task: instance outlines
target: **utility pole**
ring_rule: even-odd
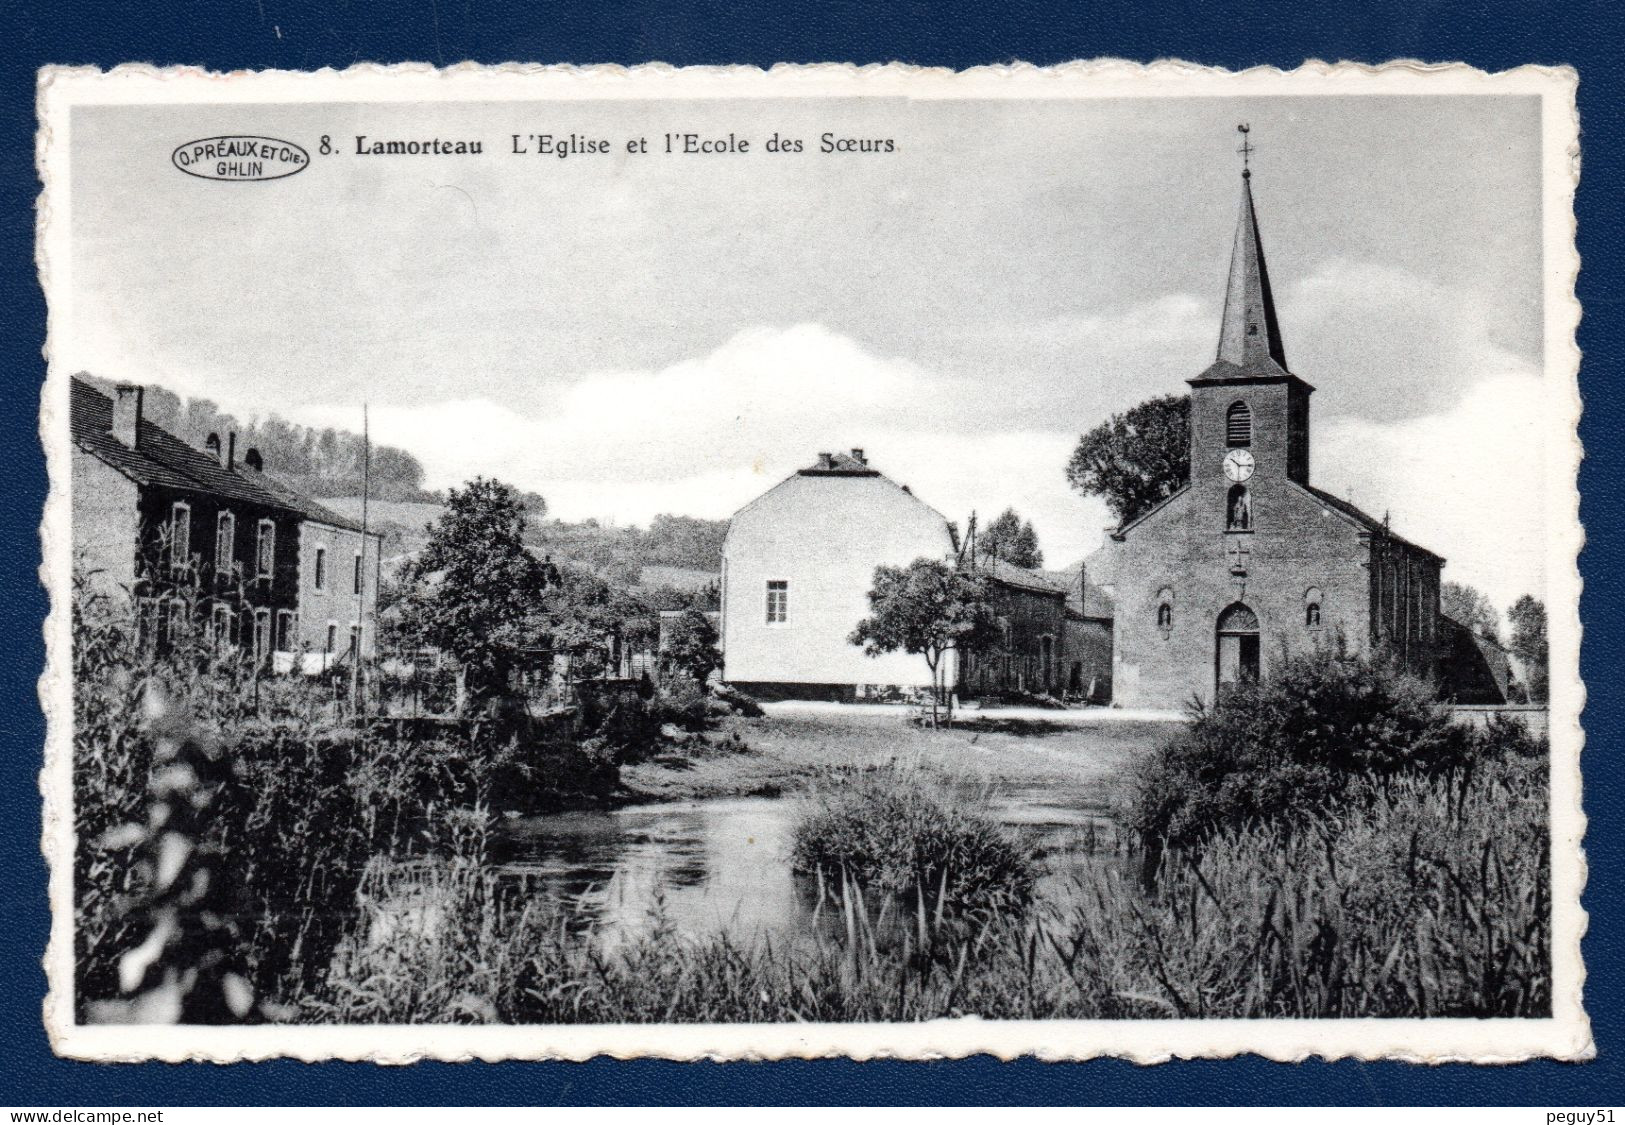
[[[363,403],[363,470],[362,521],[359,559],[355,562],[354,581],[357,609],[352,668],[352,697],[353,713],[359,726],[364,724],[361,666],[364,643],[368,531],[370,480],[370,433],[367,403]]]

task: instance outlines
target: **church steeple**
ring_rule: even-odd
[[[1250,168],[1243,163],[1241,200],[1216,359],[1205,371],[1191,379],[1191,460],[1194,482],[1200,479],[1196,466],[1213,475],[1231,452],[1244,449],[1250,465],[1256,466],[1243,485],[1250,501],[1256,492],[1262,497],[1280,477],[1305,485],[1309,484],[1310,396],[1315,388],[1288,370],[1252,197]],[[1240,127],[1244,162],[1252,152],[1246,125]],[[1215,485],[1227,497],[1234,483],[1220,474]]]
[[[1286,362],[1250,185],[1250,169],[1244,169],[1241,206],[1233,249],[1217,358],[1242,369],[1245,374],[1277,374],[1286,370]],[[1244,143],[1243,150],[1250,152],[1251,146]]]

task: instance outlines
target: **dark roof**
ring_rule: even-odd
[[[811,466],[798,471],[798,475],[809,476],[859,476],[870,477],[882,475],[877,471],[869,467],[867,461],[845,453],[821,453],[817,462]]]
[[[1326,491],[1307,485],[1298,485],[1306,492],[1316,499],[1358,523],[1370,531],[1381,534],[1442,563],[1444,559],[1433,552],[1392,532],[1383,521],[1379,521],[1353,504]]]
[[[983,558],[976,564],[998,583],[1014,588],[1049,595],[1065,596],[1069,586],[1065,579],[1047,572],[1019,567],[1001,560]]]
[[[252,478],[253,482],[273,493],[284,505],[293,509],[309,520],[342,529],[358,532],[362,531],[361,524],[303,495],[284,482],[265,472],[260,472]],[[382,533],[369,530],[367,534],[376,536]]]
[[[84,380],[71,379],[70,430],[75,444],[137,483],[210,494],[222,498],[290,511],[302,517],[357,531],[359,526],[268,477],[225,468],[212,456],[193,447],[144,418],[139,425],[136,448],[127,446],[111,433],[113,401]]]

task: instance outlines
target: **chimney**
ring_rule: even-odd
[[[115,387],[110,433],[123,444],[132,449],[138,447],[140,423],[142,419],[144,391],[141,386],[130,384],[120,384]]]
[[[218,463],[223,463],[222,445],[218,433],[211,432],[207,437],[205,443],[205,451]]]
[[[245,467],[255,473],[262,473],[264,469],[263,458],[257,448],[252,447],[245,451],[244,460]]]
[[[235,465],[236,436],[234,431],[228,434],[225,460],[222,466],[228,470],[234,469]]]
[[[850,451],[852,459],[862,465],[867,464],[863,448],[854,448]]]
[[[819,462],[819,468],[827,471],[833,468],[833,455],[828,452],[821,452],[818,454]]]

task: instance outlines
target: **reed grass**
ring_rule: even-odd
[[[784,1022],[909,1021],[972,1015],[988,1018],[1301,1018],[1547,1015],[1551,1004],[1545,772],[1536,760],[1512,759],[1457,772],[1362,783],[1347,811],[1311,831],[1261,823],[1220,833],[1199,852],[1166,851],[1150,887],[1110,856],[1082,873],[1066,899],[957,917],[926,898],[878,909],[859,883],[849,880],[826,887],[841,924],[783,941],[723,934],[684,938],[658,922],[641,937],[606,947],[580,909],[568,901],[505,893],[497,874],[470,866],[416,869],[410,894],[395,898],[381,869],[363,920],[343,947],[320,991],[302,1006],[303,1017],[342,1022]],[[885,910],[911,910],[903,925]]]

